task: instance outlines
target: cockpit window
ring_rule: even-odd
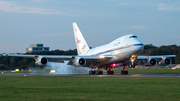
[[[137,36],[131,36],[128,38],[137,38]]]

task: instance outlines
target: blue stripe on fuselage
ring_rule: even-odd
[[[95,54],[92,55],[98,55],[106,53],[117,50],[122,49],[128,48],[134,46],[143,46],[143,44],[134,44],[126,46],[116,48],[102,52]]]

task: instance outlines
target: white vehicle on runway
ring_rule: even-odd
[[[107,44],[97,47],[90,49],[76,23],[73,23],[74,36],[78,54],[77,56],[73,56],[53,55],[30,55],[10,54],[3,54],[7,56],[23,57],[34,58],[36,62],[35,63],[39,65],[47,65],[49,61],[50,62],[57,62],[64,63],[64,59],[69,61],[67,65],[72,65],[80,67],[88,67],[92,69],[89,72],[90,75],[97,74],[102,74],[102,71],[99,71],[101,68],[108,69],[107,74],[114,74],[114,71],[111,71],[111,68],[113,68],[112,64],[117,63],[122,63],[124,64],[123,69],[120,74],[128,74],[128,71],[125,71],[125,65],[127,61],[131,61],[131,66],[135,68],[134,61],[136,59],[143,59],[147,60],[147,64],[152,65],[152,66],[157,64],[156,58],[160,58],[161,59],[161,63],[159,63],[163,65],[167,65],[171,64],[171,59],[168,57],[175,57],[175,55],[154,56],[139,56],[143,51],[144,47],[143,43],[138,39],[136,35],[132,34],[126,35],[116,39],[108,44]],[[97,72],[96,70],[93,71],[94,68],[98,68]]]

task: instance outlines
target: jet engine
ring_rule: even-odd
[[[155,66],[157,64],[157,60],[153,58],[152,58],[148,59],[148,60],[146,65],[149,66]]]
[[[41,57],[39,57],[35,59],[36,63],[35,61],[36,64],[41,66],[46,65],[48,61],[47,58]]]
[[[172,61],[171,60],[170,58],[163,58],[159,63],[159,64],[164,66],[169,65],[170,65]]]
[[[86,60],[83,58],[78,57],[78,58],[75,59],[75,66],[82,66],[86,65]]]

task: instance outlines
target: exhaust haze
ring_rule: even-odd
[[[90,68],[84,67],[75,67],[71,65],[67,65],[68,61],[65,61],[65,63],[58,63],[52,62],[48,62],[48,64],[45,68],[52,70],[55,70],[56,71],[55,74],[80,74],[84,73],[87,74],[89,72]]]

